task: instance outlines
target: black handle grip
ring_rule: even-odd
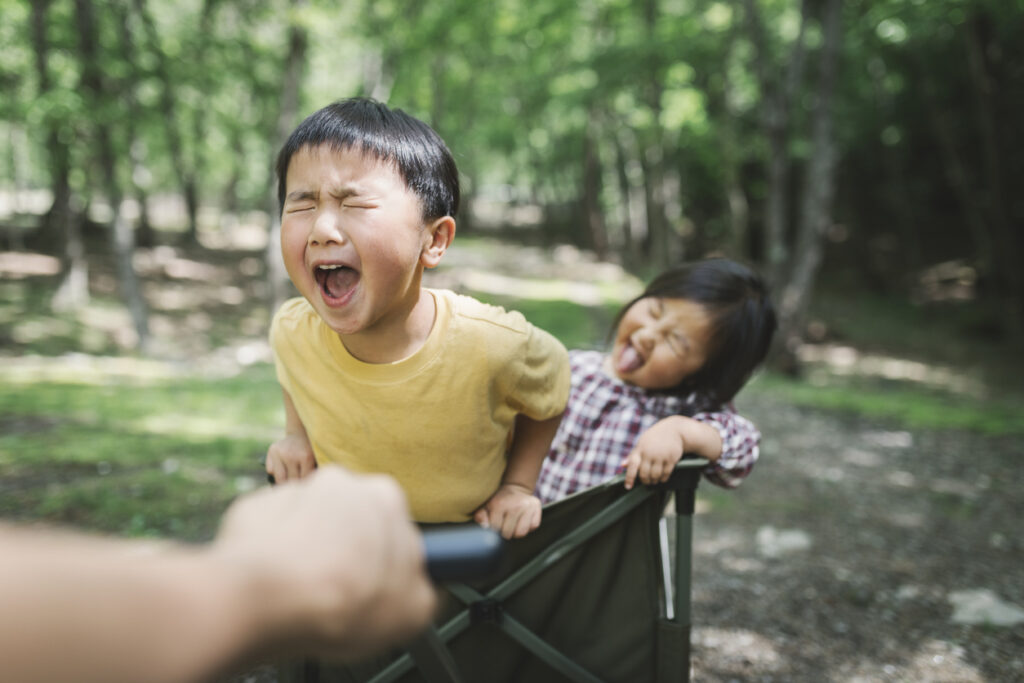
[[[425,551],[428,574],[434,582],[467,580],[483,578],[496,569],[504,548],[504,540],[496,531],[473,524],[466,524],[458,526],[425,529],[422,535]],[[267,480],[271,485],[276,484],[274,476],[268,473]]]
[[[428,574],[436,582],[466,580],[483,578],[495,570],[501,558],[504,546],[504,542],[500,534],[493,530],[483,528],[474,524],[467,524],[458,526],[424,530],[423,535]]]

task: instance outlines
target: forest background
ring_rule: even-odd
[[[739,399],[773,402],[878,421],[888,430],[946,430],[1000,440],[1001,458],[1018,459],[1023,432],[1024,227],[1024,3],[1019,0],[492,0],[355,0],[341,5],[323,0],[0,0],[0,516],[65,523],[121,534],[207,539],[230,498],[259,484],[259,459],[283,421],[264,336],[271,312],[291,291],[276,253],[278,218],[272,160],[287,133],[307,114],[340,97],[364,94],[426,119],[447,141],[460,167],[464,198],[455,246],[432,281],[520,310],[572,347],[601,345],[615,309],[668,264],[719,253],[755,265],[771,282],[782,325],[770,366]],[[1000,552],[1020,551],[1020,542],[1003,539]],[[1019,513],[1020,495],[1007,493],[1004,502]]]

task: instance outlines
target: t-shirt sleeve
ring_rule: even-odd
[[[290,373],[286,370],[291,348],[290,340],[295,331],[297,310],[303,299],[291,299],[282,304],[272,319],[269,335],[269,342],[273,355],[277,380],[283,389],[292,394]]]
[[[568,398],[570,381],[570,371],[568,353],[563,345],[549,333],[531,325],[517,364],[520,373],[508,402],[517,412],[535,420],[546,420],[560,415],[565,409]]]

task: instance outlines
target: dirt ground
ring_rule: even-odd
[[[957,596],[965,592],[983,620],[1001,618],[977,591],[990,591],[1012,615],[1024,604],[1024,582],[1019,525],[1024,512],[1024,499],[1015,477],[1024,448],[1024,437],[997,438],[956,431],[912,432],[871,420],[787,405],[753,389],[741,394],[738,408],[757,422],[764,434],[761,460],[746,482],[736,491],[720,492],[704,482],[699,490],[694,526],[691,680],[699,683],[794,682],[878,682],[967,683],[1024,681],[1024,622],[1003,626],[992,623],[965,624],[954,621]],[[278,679],[271,668],[262,668],[234,678],[230,683],[272,683]]]
[[[989,437],[962,431],[908,431],[892,424],[788,405],[755,385],[740,395],[737,408],[756,422],[764,434],[761,461],[746,483],[735,492],[721,493],[704,484],[698,494],[693,560],[693,679],[697,681],[934,681],[939,682],[1024,681],[1024,571],[1020,522],[1024,515],[1024,496],[1016,478],[1024,451],[1024,437]],[[572,257],[553,262],[539,250],[518,250],[514,259],[503,248],[486,259],[473,252],[451,254],[452,270],[435,278],[435,286],[459,286],[458,277],[477,276],[469,289],[509,285],[494,278],[496,260],[530,276],[598,280],[628,289],[637,283]],[[182,283],[209,289],[205,297],[231,295],[231,302],[256,295],[254,257],[228,260],[217,272],[166,249],[152,251],[150,269],[158,274],[192,268],[172,283],[163,278],[153,296],[193,295]],[[266,320],[238,321],[230,316],[185,314],[166,327],[178,348],[183,337],[212,341],[221,317],[260,340]],[[959,623],[953,615],[973,607],[981,612],[980,623]],[[238,681],[268,681],[265,670],[239,676]],[[204,324],[186,336],[180,333],[196,321]],[[585,287],[574,294],[594,298],[596,294]],[[991,623],[1009,615],[1010,626]],[[188,353],[207,353],[210,348],[195,348]]]
[[[1024,603],[1024,574],[1020,528],[1024,499],[1016,480],[1024,447],[1024,438],[996,438],[955,431],[911,432],[859,418],[792,407],[753,391],[739,397],[739,409],[753,418],[765,434],[761,461],[745,484],[727,497],[703,495],[718,505],[699,505],[694,534],[693,613],[693,678],[697,681],[1024,681],[1024,625],[966,624],[953,622],[955,602],[967,591],[989,590],[1014,616]],[[969,604],[984,611],[986,593],[965,595]],[[980,620],[1000,620],[992,612]]]

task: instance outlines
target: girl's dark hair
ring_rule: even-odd
[[[286,193],[286,176],[291,159],[301,148],[327,145],[336,150],[356,148],[383,161],[394,163],[406,184],[421,200],[424,220],[456,215],[460,200],[458,172],[452,155],[439,135],[425,123],[398,109],[392,109],[370,98],[352,98],[337,101],[310,115],[291,134],[278,154],[276,165],[279,204],[282,212]]]
[[[774,308],[763,280],[752,270],[736,262],[721,257],[683,264],[658,275],[643,292],[620,310],[613,325],[614,331],[630,306],[646,297],[685,299],[702,305],[711,318],[711,328],[707,346],[708,356],[703,366],[676,386],[664,391],[684,398],[694,391],[703,394],[712,405],[721,405],[733,399],[768,353],[777,324]]]

